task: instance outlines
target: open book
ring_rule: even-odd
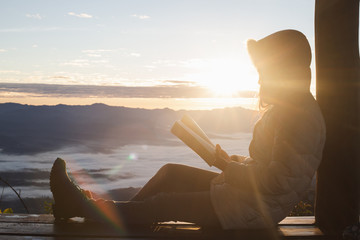
[[[215,145],[213,144],[205,133],[191,117],[185,114],[181,119],[175,122],[170,131],[181,140],[194,151],[204,160],[207,162],[209,166],[212,166],[215,161]]]

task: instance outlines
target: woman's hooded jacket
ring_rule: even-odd
[[[319,107],[309,90],[294,94],[290,102],[270,106],[255,126],[253,133],[253,138],[249,147],[249,157],[239,157],[239,161],[230,162],[223,173],[212,182],[211,191],[212,202],[216,213],[224,229],[255,228],[261,228],[272,227],[288,215],[294,207],[306,194],[322,158],[322,153],[325,141],[325,124]],[[304,35],[297,31],[291,30],[285,30],[271,35],[258,41],[251,40],[248,45],[250,54],[257,68],[271,65],[285,67],[288,63],[292,67],[306,71],[309,67],[311,59],[310,47]],[[261,51],[265,54],[262,59]],[[291,55],[290,51],[295,51]]]

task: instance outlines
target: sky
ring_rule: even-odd
[[[110,105],[143,106],[151,107],[150,98],[154,107],[171,107],[176,102],[182,102],[181,108],[192,108],[187,106],[199,101],[208,106],[232,106],[244,102],[251,92],[256,93],[258,88],[256,71],[247,55],[246,44],[247,39],[259,39],[274,32],[285,29],[296,29],[304,33],[308,38],[310,44],[314,49],[314,1],[306,0],[186,0],[179,1],[167,0],[52,0],[1,0],[0,19],[0,102],[18,102],[28,104],[83,104],[100,101]],[[87,85],[102,87],[87,93]],[[216,105],[212,99],[220,96],[223,102]],[[109,88],[117,94],[109,95]]]

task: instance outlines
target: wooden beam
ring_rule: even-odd
[[[336,234],[340,234],[347,226],[358,222],[359,210],[359,183],[358,179],[359,169],[359,151],[360,145],[359,133],[360,129],[359,122],[360,99],[359,44],[358,38],[359,18],[359,0],[316,0],[315,7],[315,39],[317,98],[325,119],[327,130],[327,136],[322,162],[317,173],[317,188],[315,214],[317,224],[324,232]]]

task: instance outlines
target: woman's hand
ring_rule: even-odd
[[[229,155],[222,149],[221,148],[219,144],[217,144],[216,147],[215,158],[216,158],[214,163],[213,165],[219,169],[223,171],[224,171],[229,162],[231,162],[231,159]]]
[[[246,159],[247,158],[246,156],[238,155],[231,155],[230,158],[231,160],[239,163],[243,163]]]

